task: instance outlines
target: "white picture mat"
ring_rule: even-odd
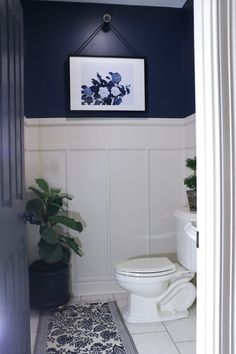
[[[144,63],[144,59],[136,58],[121,58],[99,57],[69,57],[70,73],[70,109],[74,110],[117,111],[145,111],[145,84]],[[122,103],[119,105],[82,105],[81,96],[82,85],[92,86],[92,79],[97,79],[97,73],[99,73],[104,80],[108,74],[109,77],[109,72],[118,72],[121,74],[122,80],[119,84],[126,85],[130,85],[130,94],[122,96]]]

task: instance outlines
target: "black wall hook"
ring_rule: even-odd
[[[102,28],[104,32],[108,32],[110,29],[110,23],[112,19],[112,16],[111,15],[107,13],[108,14],[104,14],[103,19],[103,24]]]

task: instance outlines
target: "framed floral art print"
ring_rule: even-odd
[[[145,63],[143,58],[129,58],[101,57],[69,56],[70,85],[70,110],[103,111],[145,111]]]

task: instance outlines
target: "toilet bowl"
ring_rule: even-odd
[[[173,263],[166,257],[150,257],[130,259],[120,263],[116,266],[115,273],[116,280],[121,287],[127,291],[129,295],[127,307],[123,313],[125,320],[129,322],[155,322],[178,319],[187,317],[189,313],[188,309],[191,307],[196,297],[196,290],[195,286],[191,281],[195,274],[191,267],[193,264],[189,258],[184,259],[182,248],[180,253],[185,264]],[[189,220],[189,216],[187,211],[182,209],[175,213],[177,228],[177,239],[190,239],[192,248],[196,253],[194,238],[194,226],[190,228],[194,220]],[[190,251],[185,246],[185,252]],[[177,251],[177,259],[178,257],[178,249]]]

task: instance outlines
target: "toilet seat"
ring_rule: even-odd
[[[116,271],[118,274],[133,277],[141,277],[145,278],[150,277],[161,277],[176,272],[176,266],[168,258],[164,257],[152,257],[150,258],[143,258],[131,259],[127,261],[121,263],[116,266]]]

